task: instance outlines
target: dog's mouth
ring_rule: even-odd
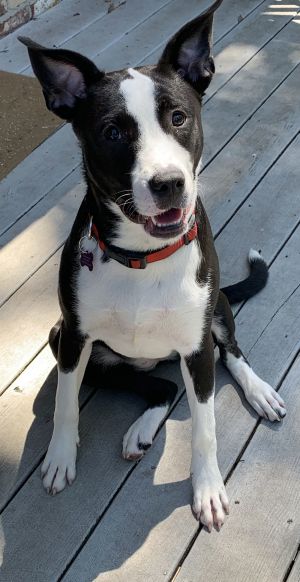
[[[189,218],[188,214],[191,208],[190,206],[187,208],[171,208],[156,215],[151,216],[147,216],[140,214],[131,208],[129,211],[126,204],[120,207],[124,215],[132,221],[136,223],[143,224],[145,231],[152,236],[160,238],[168,238],[177,236],[186,232]]]
[[[160,237],[167,237],[176,236],[183,233],[186,229],[187,225],[187,215],[188,209],[176,208],[172,208],[168,210],[154,216],[147,217],[144,227],[145,231],[149,234],[153,236]]]

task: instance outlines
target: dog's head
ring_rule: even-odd
[[[203,144],[200,113],[202,96],[210,82],[214,72],[214,64],[211,54],[211,44],[213,13],[223,0],[218,0],[201,15],[185,25],[168,43],[157,65],[108,73],[101,71],[87,58],[71,51],[58,49],[46,49],[26,38],[19,38],[28,48],[33,69],[41,84],[48,108],[62,118],[71,122],[82,147],[85,169],[100,207],[105,204],[117,215],[123,228],[134,233],[140,241],[153,241],[153,237],[164,239],[176,238],[188,230],[189,220],[194,211],[197,194],[197,175],[199,170]]]

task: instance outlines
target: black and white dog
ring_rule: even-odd
[[[252,296],[266,284],[267,266],[256,251],[249,254],[250,274],[245,281],[220,292],[218,262],[209,223],[197,190],[203,143],[201,120],[201,99],[214,73],[211,45],[213,13],[222,1],[217,0],[207,11],[183,27],[168,43],[157,66],[149,66],[109,73],[102,72],[86,57],[67,50],[45,48],[26,38],[20,39],[28,48],[33,69],[42,86],[47,108],[71,123],[81,144],[87,191],[62,254],[59,279],[59,297],[63,317],[50,332],[50,344],[58,362],[58,382],[53,435],[42,468],[44,488],[53,495],[75,480],[78,437],[78,392],[89,361],[97,362],[100,383],[102,370],[119,370],[119,382],[124,367],[136,368],[140,384],[147,386],[152,406],[129,428],[123,439],[123,455],[125,459],[138,459],[150,445],[169,408],[174,395],[169,384],[150,377],[146,372],[162,360],[179,356],[192,417],[192,458],[191,471],[194,495],[193,508],[196,517],[211,530],[213,523],[219,530],[228,511],[228,501],[217,461],[214,410],[214,339],[219,348],[222,360],[244,391],[246,397],[258,414],[273,421],[284,417],[286,412],[281,397],[254,373],[238,348],[234,333],[234,322],[229,304]]]

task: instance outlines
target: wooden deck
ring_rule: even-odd
[[[40,467],[51,433],[56,380],[55,363],[47,344],[48,332],[59,312],[56,294],[59,255],[84,191],[81,176],[79,151],[69,125],[64,125],[36,149],[0,183],[0,346],[0,512],[1,582],[116,582],[203,582],[300,582],[300,195],[300,99],[299,49],[300,33],[300,3],[295,0],[225,0],[216,15],[214,41],[217,73],[206,97],[203,113],[205,148],[202,176],[205,203],[216,238],[224,285],[241,278],[247,271],[246,257],[250,247],[261,249],[270,267],[270,280],[264,292],[235,310],[237,331],[241,347],[258,373],[279,390],[286,401],[289,414],[279,426],[260,420],[245,402],[230,376],[217,362],[217,386],[216,409],[219,462],[231,502],[231,512],[220,534],[199,528],[190,510],[191,488],[189,478],[191,422],[178,366],[173,363],[160,368],[160,373],[175,380],[179,389],[175,406],[143,460],[135,465],[121,459],[121,437],[143,408],[143,402],[128,394],[81,388],[80,447],[77,478],[73,486],[54,498],[47,496],[41,486]],[[144,0],[114,1],[116,9],[108,13],[107,0],[63,0],[59,5],[23,27],[21,33],[43,43],[81,51],[106,70],[155,62],[169,36],[210,3],[206,0]],[[32,76],[25,48],[16,41],[19,30],[0,41],[0,69]]]

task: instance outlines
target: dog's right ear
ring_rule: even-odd
[[[65,120],[72,121],[77,106],[79,102],[86,98],[88,87],[104,77],[104,73],[97,68],[92,61],[76,52],[62,49],[48,49],[25,37],[18,37],[19,40],[27,47],[33,70],[41,85],[48,109],[56,114]]]
[[[186,24],[170,39],[163,52],[158,64],[158,68],[170,67],[176,72],[202,96],[211,81],[215,70],[214,63],[211,53],[212,41],[212,29],[214,13],[221,4],[223,0],[215,0],[202,14]]]

